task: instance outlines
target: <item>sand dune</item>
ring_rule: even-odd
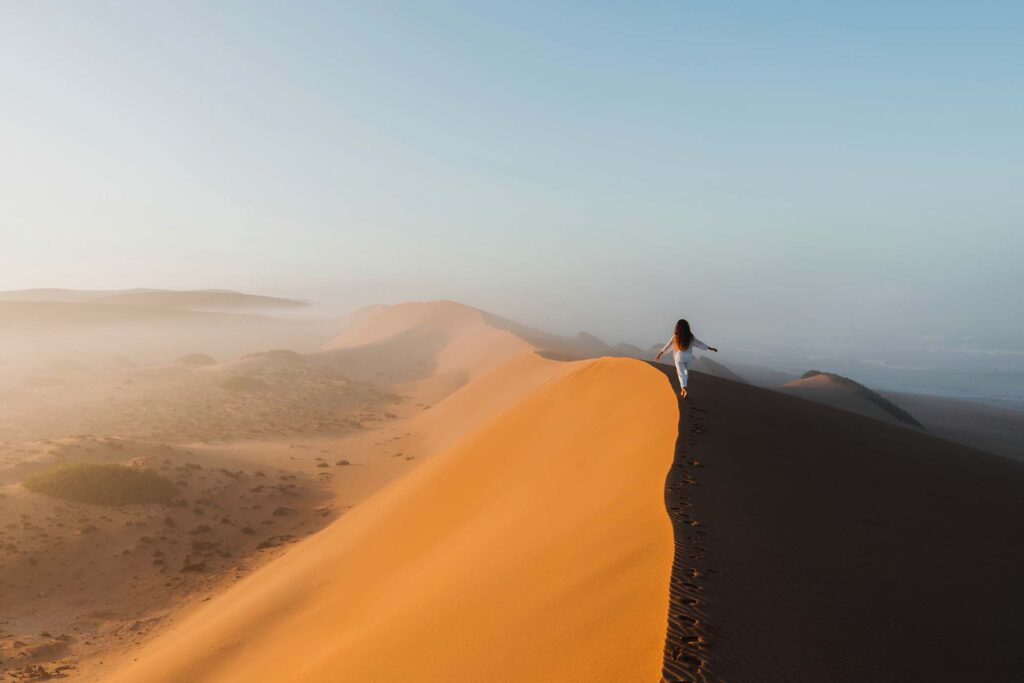
[[[513,681],[654,680],[660,671],[665,612],[665,587],[673,548],[660,494],[675,438],[676,406],[667,384],[655,371],[635,361],[609,359],[562,366],[548,363],[549,382],[323,532],[182,620],[107,681],[204,681],[300,680],[309,681],[410,681],[497,680]]]
[[[628,344],[610,346],[593,335],[583,332],[575,336],[560,336],[538,330],[469,306],[449,301],[407,303],[391,306],[371,306],[357,312],[350,317],[344,332],[324,347],[325,350],[360,349],[360,353],[368,353],[372,347],[399,356],[409,354],[410,342],[413,348],[421,344],[430,355],[444,349],[444,356],[438,358],[439,366],[433,370],[443,373],[452,369],[452,363],[469,372],[469,376],[476,376],[480,371],[495,367],[511,353],[529,350],[573,360],[606,356],[642,357],[643,350]],[[407,365],[411,360],[397,357],[392,360],[397,365]],[[423,351],[413,351],[415,358],[422,357]]]
[[[78,679],[96,681],[647,681],[787,680],[804,681],[1004,680],[1024,665],[1015,654],[1024,599],[1016,577],[1024,561],[1015,538],[1022,536],[1024,467],[904,427],[694,371],[690,397],[680,405],[673,394],[674,368],[628,359],[563,360],[605,345],[592,337],[553,337],[451,301],[365,308],[323,349],[307,354],[280,348],[205,367],[100,368],[60,366],[48,370],[61,386],[29,386],[17,400],[48,419],[36,423],[0,416],[29,436],[80,427],[102,434],[128,424],[147,434],[221,441],[196,447],[137,441],[116,451],[111,439],[74,441],[79,451],[176,453],[152,461],[170,475],[179,457],[205,458],[190,497],[206,501],[213,485],[224,491],[221,514],[230,521],[266,524],[262,539],[286,519],[296,530],[269,563],[257,537],[236,538],[232,523],[214,533],[219,546],[205,549],[212,576],[179,578],[165,591],[161,573],[143,563],[153,539],[168,543],[161,558],[188,565],[194,541],[157,533],[160,515],[129,510],[94,522],[111,544],[124,544],[138,574],[126,603],[97,582],[95,601],[107,596],[121,616],[79,623],[105,652],[91,656],[79,641],[34,637],[28,645],[77,665]],[[67,446],[50,441],[2,444],[0,480],[16,504],[67,523],[67,512],[16,489],[19,477]],[[267,518],[265,496],[288,495],[255,483],[257,469],[305,482],[310,498],[295,500],[299,517]],[[35,578],[21,551],[46,557],[45,528],[5,529],[18,548],[5,588],[15,591]],[[68,403],[96,372],[108,377],[92,410]],[[146,591],[159,596],[160,609],[146,611]],[[27,623],[31,594],[26,594],[17,623]],[[15,653],[14,641],[0,637],[0,652]],[[66,593],[56,591],[47,604],[66,605]],[[187,605],[175,611],[168,604],[170,595]],[[66,584],[81,578],[58,572]]]
[[[15,564],[0,563],[0,586],[13,590],[31,582],[27,558],[34,557],[48,566],[63,563],[61,571],[43,573],[40,580],[52,583],[52,603],[64,607],[50,610],[46,623],[51,632],[69,636],[59,642],[33,635],[31,609],[40,602],[27,593],[17,601],[7,638],[0,634],[0,651],[18,654],[18,642],[28,643],[32,656],[1,664],[43,665],[84,680],[105,680],[114,663],[130,661],[149,638],[170,637],[182,614],[172,609],[170,595],[183,605],[221,592],[260,565],[270,551],[258,548],[285,521],[296,540],[317,526],[297,524],[301,519],[324,524],[356,502],[361,505],[341,518],[353,525],[367,497],[431,456],[425,471],[468,450],[466,443],[489,424],[498,424],[528,400],[536,400],[545,387],[555,386],[569,366],[537,356],[531,344],[513,332],[496,326],[480,311],[448,302],[426,304],[375,308],[359,316],[327,350],[303,354],[285,349],[250,354],[236,361],[195,367],[172,363],[144,367],[70,364],[47,368],[56,383],[24,390],[17,403],[0,412],[0,421],[18,442],[0,444],[0,453],[14,478],[0,483],[28,514],[44,517],[58,528],[28,526],[10,530],[5,542],[13,543]],[[253,517],[254,534],[238,536],[237,527],[225,527],[226,536],[187,555],[194,542],[186,525],[160,533],[161,516],[154,511],[99,514],[106,546],[126,549],[132,554],[81,556],[96,566],[131,564],[134,578],[132,591],[112,594],[113,586],[102,582],[89,584],[90,600],[110,605],[102,614],[82,601],[67,601],[79,579],[62,568],[79,563],[72,554],[50,554],[40,542],[67,536],[77,549],[81,545],[64,512],[45,512],[54,505],[21,489],[16,482],[28,471],[62,456],[63,449],[53,450],[51,436],[92,433],[139,440],[125,443],[112,457],[136,457],[163,442],[176,452],[188,452],[201,471],[215,471],[226,456],[234,463],[228,469],[246,481],[234,498],[219,489],[209,496],[221,505],[217,515],[239,522]],[[528,477],[544,477],[551,497],[557,484],[568,489],[564,471],[555,476],[533,460],[551,456],[550,448],[571,452],[574,431],[542,441],[543,424],[531,427],[520,419],[515,426],[518,442],[488,447],[495,465],[472,475],[465,487],[503,488],[503,466],[517,464],[515,476],[524,479],[522,487],[506,488],[505,496],[515,496],[518,488],[532,489]],[[266,517],[278,506],[254,499],[261,484],[248,479],[255,471],[276,472],[279,468],[316,483],[320,495],[334,490],[334,501],[316,506],[331,516],[310,515],[310,508],[295,504],[299,517]],[[359,571],[386,576],[390,564],[370,550],[380,537],[391,536],[415,549],[416,526],[399,535],[391,526],[381,534],[345,542],[329,556],[341,564],[354,555],[365,555],[372,564]],[[664,599],[658,609],[648,609],[645,651],[649,670],[656,671],[664,610]],[[506,515],[537,502],[531,494],[514,506],[506,500],[480,515],[511,531],[521,532]],[[582,535],[575,553],[597,554],[593,534],[605,527],[619,537],[643,538],[620,530],[629,520],[610,521]],[[417,501],[401,508],[406,519],[433,505],[421,499],[445,493],[435,482],[415,495]],[[636,497],[656,511],[659,480],[671,452],[664,447],[642,455],[661,454],[663,470],[641,470],[652,476],[654,497]],[[508,547],[537,565],[549,560],[532,545],[530,532]],[[463,464],[477,457],[457,456],[462,465],[447,465],[446,478],[470,477]],[[589,410],[586,403],[559,402],[568,426],[579,410]],[[452,535],[451,546],[484,543],[483,537]],[[659,581],[643,581],[638,601],[650,600]],[[149,547],[137,548],[142,539],[161,551],[162,565],[150,564]],[[84,458],[99,456],[92,437],[82,437]],[[670,538],[663,528],[659,538],[663,562],[670,556]],[[431,600],[448,602],[441,576]],[[501,606],[519,595],[499,591],[494,600]],[[621,587],[610,582],[611,599],[627,600]],[[292,550],[306,545],[282,543],[278,551],[294,556]],[[367,615],[356,613],[349,627],[358,628]],[[411,557],[407,569],[399,562],[395,571],[406,572],[418,566]],[[468,562],[465,570],[485,576],[487,572]],[[85,509],[72,513],[84,519],[98,513]],[[637,571],[649,571],[650,561],[640,559]],[[493,558],[482,550],[474,554],[493,564]],[[199,352],[195,346],[179,348],[173,358],[185,351]],[[317,575],[323,563],[301,571]],[[582,628],[583,610],[575,618],[574,628]],[[669,393],[663,409],[676,410]],[[624,407],[631,413],[644,409],[644,404]],[[587,391],[589,401],[597,400],[602,393]],[[659,431],[650,428],[644,439],[655,438]],[[42,673],[19,669],[19,675],[32,676]],[[607,506],[608,501],[597,497],[592,504]],[[617,383],[607,384],[604,401]],[[538,408],[530,412],[533,417],[549,411]],[[613,438],[602,440],[609,449],[616,443]],[[281,438],[300,439],[289,447]],[[94,441],[101,444],[116,443],[104,437]],[[662,567],[661,582],[667,580],[667,567]],[[500,582],[517,585],[500,573]],[[203,564],[204,571],[182,569]],[[276,489],[264,487],[264,494],[275,495]],[[154,597],[148,604],[142,599],[147,592]],[[510,623],[496,622],[494,628],[506,628]],[[105,570],[104,576],[117,576],[115,570]],[[412,595],[408,607],[417,613]],[[487,571],[509,570],[488,565]],[[637,624],[626,621],[631,634]],[[610,462],[612,450],[601,456]],[[387,516],[387,526],[399,523]],[[662,435],[670,441],[671,428]],[[153,461],[161,469],[166,462]]]
[[[517,335],[493,326],[481,311],[452,302],[413,303],[377,308],[370,315],[359,314],[355,323],[326,345],[321,353],[310,357],[311,362],[327,364],[354,378],[404,384],[404,392],[430,405],[518,354],[534,350],[531,344]]]
[[[772,392],[694,373],[690,397],[686,400],[667,501],[677,532],[670,638],[666,645],[666,671],[685,674],[668,680],[903,681],[1004,681],[1017,679],[1024,662],[1019,643],[1024,634],[1024,590],[1018,576],[1024,561],[1024,546],[1010,540],[1024,537],[1024,467],[1011,461],[947,442],[922,432]]]
[[[873,418],[920,428],[921,424],[914,416],[890,400],[854,381],[838,375],[816,371],[809,371],[799,379],[788,382],[778,390],[787,394],[829,405]]]
[[[325,350],[362,348],[390,341],[402,341],[396,350],[402,356],[413,357],[418,361],[430,354],[435,374],[457,370],[471,377],[498,365],[511,354],[534,349],[533,345],[520,336],[499,328],[482,311],[452,302],[435,302],[401,304],[376,310],[374,314],[363,318],[325,346]],[[398,357],[395,362],[402,363],[405,359]]]
[[[973,448],[1024,461],[1024,411],[997,408],[981,402],[961,400],[932,395],[889,391],[872,392],[907,413],[929,433]],[[802,379],[794,375],[771,371],[761,367],[749,365],[736,365],[741,373],[755,385],[893,423],[907,423],[885,409],[876,401],[870,401],[823,378]],[[715,372],[707,373],[717,376],[724,376]],[[707,372],[707,367],[695,368]]]

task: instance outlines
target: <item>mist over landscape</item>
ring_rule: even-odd
[[[585,330],[609,341],[648,345],[667,337],[675,318],[686,317],[738,359],[793,371],[815,360],[887,387],[1014,401],[1024,393],[1024,326],[1018,301],[1024,286],[1019,120],[1023,86],[1018,69],[1020,9],[1003,3],[989,14],[942,2],[924,15],[901,9],[891,28],[861,41],[869,8],[843,8],[830,20],[794,6],[769,12],[754,3],[695,11],[687,5],[553,12],[526,4],[479,14],[464,8],[324,6],[309,15],[269,6],[242,16],[225,6],[86,7],[35,3],[4,8],[1,78],[8,104],[0,124],[5,149],[0,168],[0,289],[225,288],[307,299],[338,315],[372,303],[450,298],[563,334]],[[908,44],[907,38],[927,29],[933,42]],[[763,27],[751,37],[736,12]],[[945,40],[959,40],[955,56],[942,49]],[[760,52],[773,54],[770,63],[749,61]]]
[[[1024,460],[1024,4],[1008,2],[511,2],[38,2],[0,3],[0,683],[67,679],[84,683],[623,683],[1006,681],[1021,676],[1024,626]]]

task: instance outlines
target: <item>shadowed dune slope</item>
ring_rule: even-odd
[[[674,471],[683,467],[697,486],[683,484],[675,492],[700,530],[700,553],[684,552],[686,563],[697,555],[697,564],[676,566],[676,572],[697,570],[704,664],[701,681],[1015,681],[1024,667],[1024,584],[1019,580],[1024,558],[1024,465],[935,438],[928,434],[745,385],[694,373],[690,395],[684,403]],[[685,617],[685,604],[672,609]],[[663,371],[674,382],[672,369]]]
[[[972,401],[966,401],[926,395],[890,392],[886,395],[897,404],[905,408],[919,420],[929,432],[942,438],[1024,462],[1024,410],[1007,410]]]
[[[106,681],[657,681],[661,668],[673,536],[661,496],[677,433],[677,407],[662,376],[646,364],[621,358],[561,364],[537,358],[530,367],[489,376],[509,382],[521,374],[536,388],[411,473],[276,561],[183,617],[174,627],[130,656],[135,657]]]

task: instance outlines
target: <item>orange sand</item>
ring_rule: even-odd
[[[448,681],[459,680],[520,681],[653,681],[660,675],[673,542],[661,494],[676,435],[677,406],[662,375],[643,363],[613,358],[562,365],[535,358],[535,368],[518,368],[534,382],[539,367],[550,374],[547,383],[314,537],[190,613],[107,679],[113,681]]]

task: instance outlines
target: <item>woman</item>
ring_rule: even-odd
[[[671,347],[681,387],[680,396],[685,398],[687,394],[688,365],[693,359],[693,347],[716,352],[718,348],[710,347],[700,340],[693,336],[687,320],[681,319],[676,324],[673,335],[656,356],[656,362]]]

